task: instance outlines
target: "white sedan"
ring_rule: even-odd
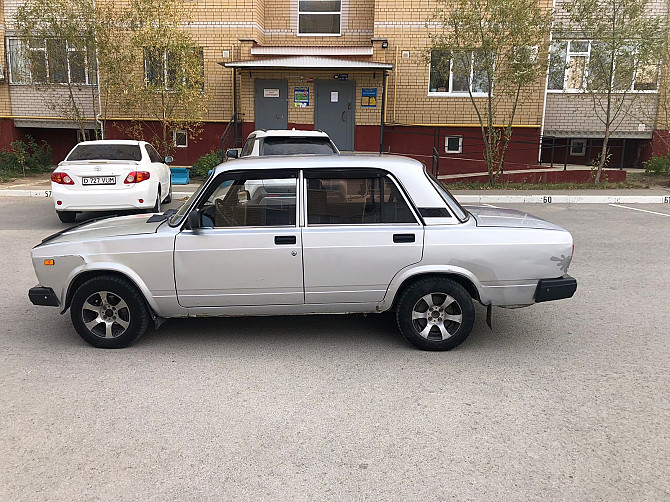
[[[69,223],[74,221],[78,212],[89,211],[130,210],[136,209],[160,212],[162,202],[171,202],[172,192],[169,164],[173,159],[168,156],[164,160],[151,144],[143,141],[119,140],[100,140],[79,143],[69,153],[64,161],[60,163],[51,176],[53,197],[57,214],[62,222]]]

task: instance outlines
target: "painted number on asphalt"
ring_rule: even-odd
[[[52,193],[51,190],[46,190],[45,192],[44,190],[45,197],[51,197]]]
[[[551,203],[552,201],[552,197],[550,196],[544,196],[542,200],[544,204],[545,203]]]
[[[670,203],[670,197],[667,197],[667,196],[663,198],[663,202],[666,203]]]

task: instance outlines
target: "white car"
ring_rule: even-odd
[[[87,211],[130,210],[136,209],[160,212],[162,202],[170,203],[172,196],[170,170],[167,164],[173,162],[171,157],[162,158],[152,145],[143,141],[119,140],[84,141],[74,147],[51,175],[52,193],[57,214],[62,222],[69,223],[74,221],[78,212]]]
[[[324,155],[330,155],[339,154],[339,150],[330,138],[327,133],[317,130],[292,130],[256,130],[249,134],[241,150],[237,149],[228,150],[227,156],[232,158],[254,156],[295,155],[311,154]]]
[[[474,326],[475,301],[488,307],[488,321],[492,306],[515,307],[572,297],[578,282],[567,274],[573,253],[571,233],[552,223],[519,211],[489,207],[463,207],[428,173],[420,162],[398,156],[317,156],[251,157],[221,164],[182,208],[154,216],[134,215],[82,224],[46,238],[32,250],[32,262],[40,283],[28,292],[32,303],[57,307],[64,313],[69,307],[74,326],[84,340],[97,347],[116,348],[127,346],[144,333],[151,323],[158,326],[164,318],[264,315],[395,312],[401,333],[413,344],[425,350],[448,350],[463,342]],[[273,191],[253,200],[249,187],[273,179]]]

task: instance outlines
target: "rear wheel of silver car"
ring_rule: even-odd
[[[72,223],[75,221],[76,217],[76,212],[72,211],[56,211],[57,214],[61,222],[66,223]]]
[[[71,318],[75,328],[81,337],[88,343],[96,347],[113,349],[126,347],[138,339],[146,330],[149,324],[150,316],[148,308],[144,299],[134,285],[124,278],[112,275],[104,275],[89,280],[82,284],[74,294],[71,304]]]
[[[470,296],[463,286],[448,278],[426,278],[418,281],[409,287],[403,293],[397,306],[397,320],[400,331],[407,340],[415,346],[424,350],[431,350],[440,351],[453,349],[465,340],[470,333],[474,323],[475,315],[473,302]]]

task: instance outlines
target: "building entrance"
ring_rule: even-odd
[[[356,85],[354,81],[323,80],[316,80],[315,128],[327,133],[340,150],[351,152],[354,148],[354,132],[356,103],[355,102],[355,93]]]

